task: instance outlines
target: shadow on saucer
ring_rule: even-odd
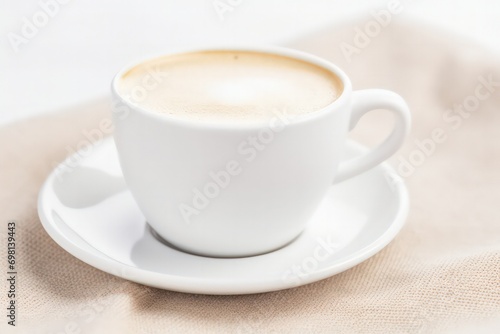
[[[62,174],[61,178],[55,178],[52,186],[59,201],[64,205],[71,208],[83,208],[93,206],[118,193],[127,190],[124,179],[120,177],[116,177],[97,169],[79,166],[69,173]],[[75,189],[80,189],[76,193]]]

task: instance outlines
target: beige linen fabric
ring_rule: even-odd
[[[406,226],[394,241],[376,256],[346,272],[313,284],[289,290],[256,295],[228,296],[193,295],[150,288],[118,278],[95,269],[65,252],[44,232],[37,215],[37,194],[48,173],[84,139],[83,131],[95,128],[103,118],[109,117],[109,101],[101,101],[4,127],[0,132],[0,207],[2,263],[5,269],[6,225],[8,220],[16,220],[18,232],[18,328],[6,326],[6,317],[2,314],[1,333],[239,333],[439,333],[500,332],[500,86],[490,87],[493,93],[473,108],[475,90],[483,78],[500,81],[500,62],[481,47],[419,26],[408,26],[394,21],[347,61],[338,46],[343,42],[353,45],[354,27],[363,27],[364,22],[332,27],[288,44],[324,57],[342,66],[351,77],[355,89],[376,87],[396,90],[408,100],[414,119],[412,133],[405,146],[392,160],[395,167],[400,167],[403,160],[417,164],[412,173],[402,169],[411,197],[411,208]],[[385,112],[375,112],[365,118],[354,136],[366,145],[380,140],[390,127]],[[421,160],[415,140],[428,142],[436,128],[442,131],[447,139],[435,144],[434,152]],[[454,114],[453,122],[443,120],[451,107],[466,103],[471,115]],[[1,292],[2,310],[6,302],[6,281],[2,279]]]

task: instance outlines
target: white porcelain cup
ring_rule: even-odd
[[[352,91],[351,82],[343,71],[329,62],[309,54],[289,49],[265,47],[261,48],[230,48],[240,50],[249,50],[288,56],[318,65],[336,74],[343,82],[343,90],[339,98],[323,109],[291,118],[284,112],[276,111],[270,122],[263,123],[238,121],[218,124],[178,119],[144,109],[129,102],[117,92],[117,83],[131,66],[127,67],[117,74],[112,85],[114,100],[115,141],[126,183],[149,224],[164,240],[184,251],[206,256],[223,257],[239,257],[261,254],[278,249],[290,242],[302,232],[332,184],[352,177],[374,167],[389,157],[402,145],[410,125],[410,114],[407,104],[400,96],[390,91],[375,89]],[[374,109],[386,109],[393,112],[396,120],[391,134],[377,147],[364,155],[348,161],[341,161],[348,133],[363,115]]]

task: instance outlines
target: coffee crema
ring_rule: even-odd
[[[339,97],[343,88],[341,81],[335,74],[321,67],[308,62],[289,57],[266,53],[235,50],[237,51],[208,51],[169,55],[154,59],[135,66],[122,75],[117,85],[117,92],[130,102],[147,110],[183,119],[207,121],[262,121],[270,118],[278,111],[293,115],[315,112],[329,105]]]

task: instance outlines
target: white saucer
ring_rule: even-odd
[[[267,254],[244,258],[210,258],[188,254],[165,245],[155,237],[135,203],[123,180],[113,141],[107,139],[87,153],[80,151],[80,164],[72,169],[76,156],[69,158],[48,177],[39,195],[39,215],[46,231],[60,246],[77,258],[101,270],[128,280],[159,288],[184,292],[208,294],[239,294],[258,293],[290,288],[320,280],[347,270],[374,255],[390,242],[404,225],[409,205],[407,191],[403,182],[392,168],[385,164],[359,176],[334,186],[330,191],[307,228],[297,239],[283,248]],[[352,142],[348,145],[347,156],[359,155],[363,149]]]

